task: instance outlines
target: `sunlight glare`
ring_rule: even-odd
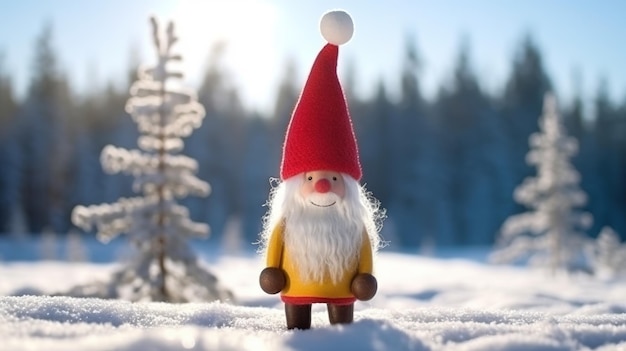
[[[180,39],[178,48],[183,56],[182,70],[190,84],[200,84],[209,56],[209,52],[214,43],[221,41],[228,42],[224,60],[237,88],[241,90],[242,100],[253,105],[266,104],[263,100],[268,98],[268,82],[273,81],[275,61],[281,59],[276,51],[276,23],[277,12],[273,5],[264,1],[239,0],[241,1],[190,0],[178,2],[172,17],[175,22]]]

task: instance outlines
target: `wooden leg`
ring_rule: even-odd
[[[285,303],[285,312],[287,324],[287,329],[310,329],[311,323],[311,312],[312,304],[298,305]]]
[[[348,324],[353,322],[353,318],[354,304],[345,305],[341,305],[327,304],[329,318],[330,324]]]

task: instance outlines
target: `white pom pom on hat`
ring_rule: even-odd
[[[339,46],[348,42],[352,37],[354,30],[354,25],[351,16],[346,11],[340,10],[332,10],[325,13],[320,20],[320,30],[323,37],[328,43]]]

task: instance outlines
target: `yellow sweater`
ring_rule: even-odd
[[[355,299],[350,288],[353,278],[359,273],[367,273],[372,274],[373,268],[372,250],[369,238],[364,230],[362,243],[359,256],[355,257],[354,266],[346,270],[339,281],[335,284],[328,276],[324,278],[323,282],[305,282],[301,278],[296,267],[294,258],[290,253],[289,248],[285,247],[283,238],[285,228],[284,221],[273,230],[268,243],[266,262],[267,267],[281,268],[286,274],[286,285],[281,294],[283,301],[287,302],[295,300],[304,301],[303,303],[320,302],[328,302],[328,300],[340,299]]]

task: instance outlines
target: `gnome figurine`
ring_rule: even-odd
[[[279,293],[284,304],[288,329],[309,329],[311,325],[311,308],[314,303],[326,303],[330,324],[347,324],[353,321],[354,302],[370,300],[377,292],[377,281],[373,275],[373,256],[379,245],[378,222],[382,217],[377,201],[369,195],[359,181],[362,175],[356,140],[346,102],[337,75],[338,46],[350,40],[353,32],[353,21],[346,12],[337,10],[326,13],[320,21],[321,33],[328,42],[317,56],[290,121],[284,142],[279,184],[270,192],[269,209],[263,223],[262,248],[266,258],[266,267],[260,274],[260,287],[268,294]]]

